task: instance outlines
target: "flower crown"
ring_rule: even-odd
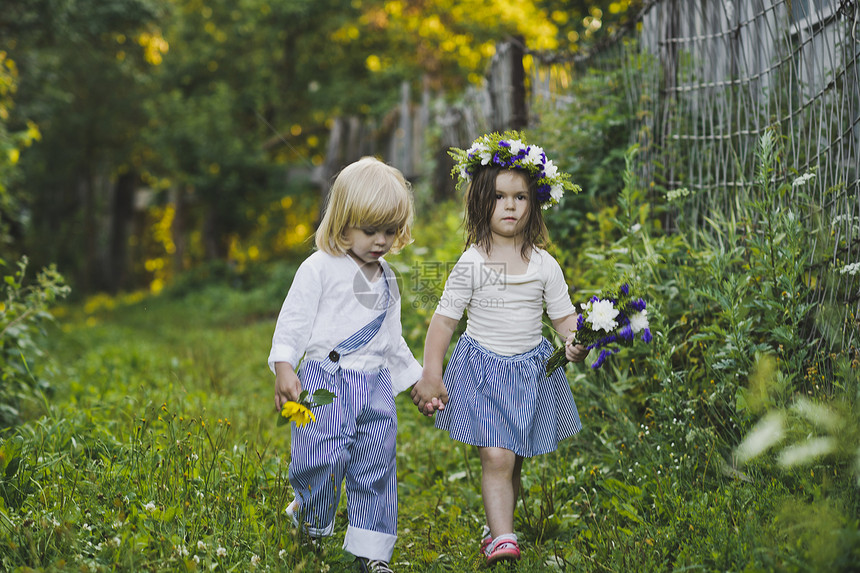
[[[452,147],[448,153],[456,161],[451,175],[458,178],[457,188],[469,183],[481,167],[491,165],[509,169],[516,168],[526,171],[537,182],[537,199],[544,210],[558,203],[566,189],[577,194],[582,188],[571,182],[569,174],[559,172],[557,167],[549,160],[541,147],[527,144],[521,133],[514,131],[507,131],[501,134],[493,133],[484,135],[475,140],[468,150]]]

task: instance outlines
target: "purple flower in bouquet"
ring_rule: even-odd
[[[652,339],[647,315],[646,302],[641,298],[631,296],[630,286],[625,283],[617,291],[594,296],[586,303],[580,305],[581,309],[577,322],[577,329],[575,333],[575,342],[584,346],[588,349],[600,349],[599,358],[590,366],[596,369],[601,367],[610,356],[618,351],[618,346],[630,346],[637,340],[649,343]],[[563,346],[554,351],[546,365],[547,377],[566,363],[565,351]]]

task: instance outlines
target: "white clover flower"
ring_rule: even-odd
[[[121,541],[120,537],[116,536],[115,536],[109,540],[110,545],[114,547],[119,547],[121,543]],[[187,556],[187,551],[186,554]]]
[[[219,557],[225,557],[227,554],[226,548],[219,546],[216,551],[216,555]]]
[[[792,183],[792,187],[795,188],[799,186],[803,186],[810,181],[815,178],[815,173],[811,172],[808,172],[796,178]]]
[[[86,531],[91,532],[92,530],[91,526],[86,523],[84,523],[81,527],[82,529]]]
[[[257,554],[253,554],[250,559],[250,562],[252,567],[256,567],[259,563],[260,562],[260,558]]]
[[[591,303],[591,309],[585,320],[591,324],[594,331],[601,330],[610,332],[617,327],[617,322],[615,319],[619,313],[619,310],[615,308],[612,302],[608,300],[599,300]]]
[[[671,190],[666,193],[666,200],[670,202],[687,196],[691,193],[688,188],[681,188],[679,189]]]
[[[207,546],[202,540],[198,540],[197,545],[197,549],[200,551],[206,551],[207,547]]]
[[[199,556],[195,554],[192,559],[197,564],[201,563],[200,562],[200,558]]]
[[[630,316],[630,326],[634,333],[638,333],[644,329],[649,327],[649,322],[647,316],[647,309],[644,309]]]
[[[186,547],[182,545],[174,545],[174,551],[181,557],[186,557],[189,553]]]
[[[156,505],[154,502],[150,501],[144,507],[145,510],[151,513],[152,512],[156,510]]]
[[[278,557],[282,559],[286,556],[287,552],[285,549],[281,549],[278,553]]]

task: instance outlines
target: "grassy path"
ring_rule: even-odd
[[[241,295],[227,288],[210,288],[180,299],[164,297],[118,306],[115,301],[69,310],[49,337],[48,359],[34,366],[34,374],[52,381],[53,391],[46,403],[31,405],[32,422],[0,433],[0,571],[354,571],[352,559],[340,549],[347,516],[341,502],[333,537],[314,547],[298,537],[282,512],[293,496],[286,478],[290,437],[286,427],[276,427],[272,399],[272,376],[265,364],[278,301],[254,292]],[[765,466],[747,468],[743,480],[724,476],[719,461],[724,454],[700,439],[700,429],[679,418],[662,427],[641,423],[627,409],[625,379],[616,386],[595,385],[589,371],[568,369],[585,426],[583,433],[563,443],[556,453],[527,461],[523,473],[523,498],[517,508],[516,526],[525,553],[516,571],[725,571],[730,570],[779,571],[849,570],[857,551],[856,489],[844,488],[851,469],[833,465],[825,485],[807,471],[775,474]],[[476,551],[482,518],[477,452],[450,441],[418,413],[405,393],[398,397],[399,538],[393,561],[396,571],[486,571]]]

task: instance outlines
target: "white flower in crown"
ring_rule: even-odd
[[[543,164],[545,160],[545,154],[542,148],[538,146],[528,146],[526,156],[523,160],[523,164],[538,166]]]
[[[520,140],[515,139],[509,141],[512,156],[515,155],[526,149],[527,146]]]
[[[571,182],[568,174],[560,172],[553,162],[547,159],[544,149],[539,146],[528,144],[519,132],[509,131],[502,134],[496,133],[487,134],[476,139],[468,149],[451,148],[448,153],[456,161],[451,173],[458,179],[458,187],[469,183],[480,168],[490,166],[524,171],[535,182],[538,203],[545,209],[558,203],[566,190],[577,193],[581,190],[579,186]]]

